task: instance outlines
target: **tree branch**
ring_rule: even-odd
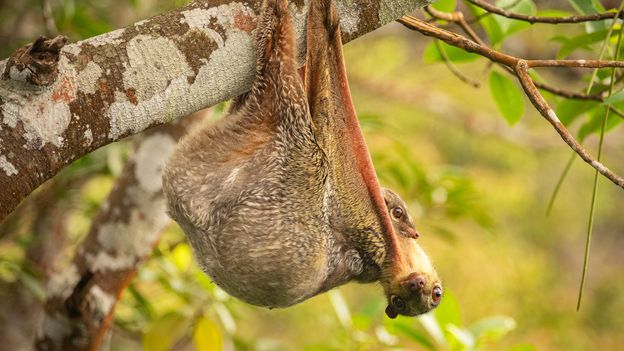
[[[525,60],[494,50],[455,33],[438,28],[426,22],[411,16],[405,16],[397,21],[408,28],[441,40],[448,44],[485,57],[496,63],[502,64],[514,70],[527,95],[534,106],[540,113],[555,129],[566,143],[586,162],[619,187],[624,188],[624,179],[614,173],[590,155],[574,138],[560,121],[553,110],[546,102],[528,74],[528,69],[532,67],[580,67],[587,68],[610,67],[624,67],[624,62],[619,61],[593,60]]]
[[[0,63],[0,141],[0,222],[10,213],[24,197],[70,162],[95,149],[153,126],[177,119],[198,110],[238,95],[250,88],[254,74],[254,41],[252,37],[261,0],[242,2],[227,0],[198,0],[184,7],[106,34],[62,47],[56,61],[58,72],[52,82],[35,83],[41,73],[34,65],[22,65],[15,55]],[[401,0],[342,0],[337,3],[342,19],[343,40],[347,42],[416,9],[423,1]],[[291,5],[301,54],[305,51],[304,38],[305,9],[302,0]]]
[[[581,15],[562,17],[538,16],[526,15],[505,10],[482,0],[466,0],[474,5],[483,9],[490,13],[517,20],[528,22],[532,24],[537,23],[559,24],[570,23],[578,23],[594,21],[599,21],[616,18],[622,18],[622,15],[617,12],[607,12],[588,15]]]
[[[440,11],[429,5],[424,8],[427,13],[434,18],[454,23],[458,25],[471,40],[483,46],[487,46],[484,42],[465,19],[462,12],[457,11],[449,13]],[[535,82],[535,84],[538,88],[559,96],[572,99],[604,101],[603,95],[599,94],[593,94],[591,95],[567,91],[544,83]],[[499,65],[510,74],[514,74],[513,68],[503,65]]]
[[[206,112],[202,111],[177,123],[161,126],[150,130],[137,142],[134,155],[126,164],[107,200],[100,209],[94,220],[87,236],[78,249],[70,265],[50,281],[45,309],[44,321],[36,345],[39,350],[98,350],[111,324],[114,308],[121,295],[136,273],[138,267],[156,244],[166,225],[170,222],[165,210],[165,200],[162,192],[161,169],[174,148],[178,140],[206,116]]]

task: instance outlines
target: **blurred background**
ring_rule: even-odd
[[[394,23],[345,45],[345,56],[354,102],[382,185],[395,189],[407,202],[421,234],[420,242],[435,264],[444,283],[445,296],[440,307],[424,317],[389,320],[383,313],[386,303],[380,286],[350,284],[288,309],[268,310],[245,305],[219,290],[198,270],[181,230],[173,223],[122,297],[115,313],[113,331],[109,344],[111,350],[218,350],[241,350],[618,350],[624,345],[624,192],[600,177],[587,285],[580,310],[576,312],[594,171],[580,160],[574,162],[549,215],[545,214],[553,191],[571,155],[571,151],[524,96],[515,108],[517,123],[492,94],[492,76],[511,77],[485,60],[445,48],[452,64],[479,87],[464,83],[443,62],[432,40]],[[27,247],[33,242],[33,231],[41,215],[36,209],[53,205],[61,209],[66,239],[56,266],[62,268],[90,227],[91,219],[103,203],[131,149],[129,140],[100,149],[68,167],[55,178],[51,198],[31,197],[29,209],[12,218],[0,229],[0,295],[9,294],[9,284],[20,281],[26,292],[42,300],[44,291],[37,274],[27,269]],[[44,34],[63,33],[73,41],[103,33],[182,5],[187,1],[135,0],[99,1],[49,0],[0,1],[0,57],[6,58],[12,51]],[[535,25],[509,30],[493,47],[524,58],[596,58],[603,38],[563,50],[565,44],[592,31],[585,25]],[[598,137],[591,125],[599,104],[588,106],[546,95],[559,113],[574,116],[566,119],[575,135],[585,128],[584,143],[595,155]],[[624,173],[624,132],[616,127],[606,135],[603,161],[618,174]],[[582,92],[591,72],[560,69],[539,71],[551,85]],[[578,10],[574,1],[538,1],[540,13],[575,14]],[[479,15],[462,2],[442,1],[442,9],[460,8],[467,14]],[[4,302],[0,314],[19,319],[21,315]],[[213,107],[210,118],[219,118],[225,105]],[[528,1],[507,1],[519,11]],[[482,34],[491,38],[491,28],[475,26]],[[601,2],[608,8],[620,6],[619,1]],[[489,16],[503,28],[510,28],[503,20]],[[604,80],[609,71],[598,76]]]

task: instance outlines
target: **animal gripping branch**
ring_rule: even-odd
[[[310,4],[307,26],[307,64],[303,82],[296,68],[296,49],[291,19],[286,0],[267,0],[258,23],[256,77],[251,89],[235,101],[228,116],[183,140],[171,158],[164,172],[163,183],[170,213],[186,233],[202,267],[220,287],[232,295],[251,304],[269,307],[287,307],[352,280],[363,282],[381,281],[389,302],[386,312],[392,319],[399,314],[415,315],[429,311],[439,303],[442,293],[441,283],[430,261],[416,242],[413,228],[408,230],[398,224],[409,218],[389,214],[385,202],[403,204],[380,189],[352,104],[344,66],[338,15],[330,0],[313,0]]]

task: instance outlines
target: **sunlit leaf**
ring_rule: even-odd
[[[146,318],[150,318],[153,314],[154,309],[152,305],[148,299],[138,290],[134,284],[130,284],[127,290],[130,295],[134,298],[137,303],[136,308],[140,314]]]
[[[601,5],[599,1],[595,0],[568,0],[571,5],[579,14],[586,15],[599,12],[604,12],[605,10],[603,6]]]
[[[456,7],[456,0],[440,0],[433,3],[432,6],[436,9],[440,11],[447,12],[451,12],[455,11]]]
[[[433,313],[435,317],[442,327],[448,324],[461,325],[461,317],[460,308],[458,303],[454,295],[447,290],[444,294],[442,301],[439,306],[435,309]]]
[[[611,105],[619,102],[624,101],[624,90],[622,90],[610,96],[604,100],[603,104],[607,105]]]
[[[451,324],[446,327],[446,331],[458,342],[462,345],[461,350],[468,349],[472,349],[475,344],[475,339],[469,331]]]
[[[347,303],[342,295],[339,290],[334,289],[329,291],[328,295],[337,317],[341,324],[344,328],[349,329],[352,327],[352,320],[350,312]]]
[[[509,11],[525,15],[536,15],[537,9],[532,0],[506,0],[498,3],[497,5]],[[494,16],[495,20],[498,22],[504,37],[506,38],[517,32],[530,27],[530,23],[523,21],[515,20],[499,16]]]
[[[550,39],[553,41],[561,42],[562,44],[557,54],[557,59],[562,59],[567,57],[576,50],[580,49],[588,51],[592,51],[592,47],[590,45],[603,41],[608,34],[608,30],[594,31],[596,32],[587,33],[572,37],[568,36],[559,35]],[[612,33],[612,36],[617,35],[617,33]]]
[[[579,14],[586,15],[592,14],[594,13],[605,12],[605,10],[601,3],[597,0],[568,0],[571,5]],[[585,27],[588,32],[592,32],[606,29],[607,27],[604,21],[591,21],[585,23]]]
[[[516,327],[516,322],[512,318],[505,316],[493,316],[491,317],[485,318],[478,321],[469,327],[470,332],[481,342],[488,341],[494,341],[500,339]]]
[[[175,247],[175,249],[171,252],[170,257],[172,261],[179,270],[184,271],[188,270],[192,261],[192,253],[189,245],[185,243],[181,243]]]
[[[215,303],[214,307],[221,322],[226,331],[230,334],[235,334],[237,326],[236,322],[229,310],[223,303]],[[217,288],[215,292],[222,290],[218,289]]]
[[[443,348],[443,349],[447,349],[447,342],[442,331],[440,324],[434,313],[429,312],[418,317],[418,320],[437,345]]]
[[[585,100],[566,99],[557,105],[555,110],[558,117],[564,125],[568,126],[578,118],[589,111],[598,106],[598,102],[595,101]]]
[[[505,37],[503,29],[501,27],[500,22],[505,20],[497,20],[492,16],[487,16],[482,18],[479,22],[483,27],[487,34],[494,49],[498,48]]]
[[[179,340],[186,332],[189,326],[188,318],[180,313],[176,312],[173,312],[166,314],[151,324],[143,335],[142,339],[143,349],[146,351],[162,351],[169,350],[173,344]]]
[[[391,331],[401,334],[416,342],[425,348],[432,351],[436,349],[434,343],[429,336],[428,336],[422,331],[416,328],[413,321],[411,319],[401,318],[391,320],[387,323]]]
[[[605,115],[605,111],[606,107],[601,106],[600,108],[595,109],[587,122],[580,127],[578,134],[579,139],[583,140],[590,135],[597,133],[601,130],[603,120]],[[613,113],[610,113],[607,123],[605,127],[605,132],[609,131],[619,125],[624,121],[621,117],[617,116]]]
[[[492,71],[489,78],[489,85],[491,93],[499,110],[510,125],[512,125],[518,122],[524,114],[525,110],[524,103],[524,99],[522,94],[518,89],[515,83],[509,78],[495,71]]]
[[[203,317],[196,323],[193,334],[193,342],[196,351],[218,351],[223,349],[223,336],[217,324],[209,319]]]

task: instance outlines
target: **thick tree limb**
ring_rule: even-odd
[[[162,191],[161,169],[180,138],[207,114],[202,111],[177,123],[165,125],[152,129],[138,140],[133,157],[126,164],[107,200],[100,209],[94,220],[87,236],[78,249],[70,265],[62,272],[54,276],[48,286],[44,318],[36,346],[40,350],[99,350],[112,321],[114,307],[122,293],[134,277],[140,263],[152,251],[166,225],[170,222],[165,210],[165,202]]]
[[[58,65],[41,67],[27,64],[29,57],[22,57],[29,49],[23,48],[20,57],[15,54],[8,60],[0,62],[0,216],[0,222],[34,189],[59,171],[64,166],[83,155],[102,146],[153,126],[167,122],[240,94],[250,88],[254,72],[254,44],[252,33],[261,1],[199,0],[176,11],[169,12],[116,31],[63,47],[57,57],[51,57]],[[416,9],[424,0],[339,0],[344,42],[351,40]],[[292,4],[299,44],[303,51],[303,30],[306,10],[301,0]],[[55,68],[58,73],[42,74]]]

